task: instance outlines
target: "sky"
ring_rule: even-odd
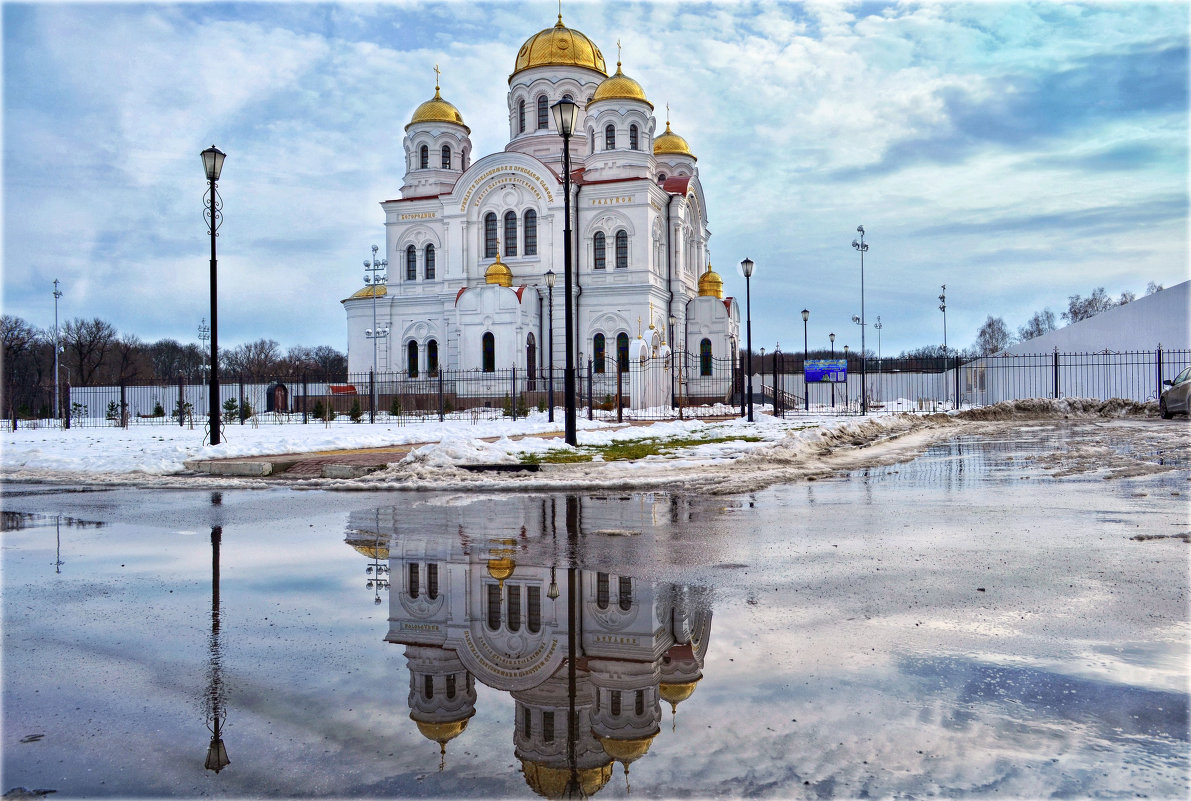
[[[966,347],[989,314],[1016,330],[1037,310],[1065,311],[1068,297],[1103,286],[1110,295],[1188,280],[1188,5],[1184,3],[562,3],[563,22],[593,38],[612,66],[619,38],[625,73],[635,79],[696,155],[708,205],[711,259],[729,294],[744,299],[743,257],[755,261],[750,302],[754,348],[799,350],[804,335],[797,310],[807,308],[809,347],[861,346],[862,266],[852,242],[864,225],[863,307],[868,350],[886,355],[944,342],[938,296],[946,284],[948,346]],[[3,4],[3,310],[44,329],[54,326],[53,280],[60,279],[59,320],[99,317],[146,341],[197,342],[199,324],[209,313],[209,240],[202,213],[206,183],[198,153],[212,143],[228,154],[219,186],[225,214],[219,237],[219,342],[223,348],[258,339],[347,350],[342,300],[363,286],[362,263],[384,239],[382,200],[398,197],[403,175],[402,135],[415,106],[434,95],[434,65],[442,69],[442,91],[471,128],[474,160],[507,144],[507,79],[521,43],[556,20],[557,2],[275,3]]]

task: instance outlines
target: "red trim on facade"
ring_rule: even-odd
[[[523,294],[527,288],[524,284],[515,290],[519,303],[519,305],[522,301]]]
[[[457,306],[459,299],[462,295],[469,287],[461,287],[457,294],[455,300],[455,306]]]
[[[667,178],[662,185],[662,189],[669,194],[681,195],[685,196],[688,192],[691,176],[678,176]]]
[[[381,202],[383,203],[387,203],[410,202],[428,200],[436,200],[445,195],[429,195],[427,196],[421,196],[406,198],[389,199]]]

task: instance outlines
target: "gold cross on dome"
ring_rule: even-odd
[[[618,37],[617,43],[618,51],[618,67],[621,63],[621,41]]]
[[[440,71],[439,66],[436,62],[434,69],[436,76],[436,91],[439,90],[440,76]]]

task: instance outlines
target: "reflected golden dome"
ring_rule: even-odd
[[[383,284],[378,284],[364,287],[353,294],[349,299],[355,299],[377,297],[383,297],[387,295],[387,287]]]
[[[659,693],[662,699],[670,703],[672,708],[681,702],[689,698],[694,692],[698,680],[695,681],[675,683],[659,683]]]
[[[610,757],[627,765],[643,756],[647,753],[656,734],[645,737],[629,739],[617,739],[609,737],[602,737],[598,738],[604,750]]]
[[[458,721],[442,723],[415,721],[419,732],[428,739],[437,742],[445,748],[445,744],[463,733],[467,726],[471,715]]]
[[[485,271],[485,279],[487,284],[493,284],[505,287],[511,287],[513,276],[511,269],[500,261],[499,251],[495,260]]]
[[[722,299],[723,295],[723,280],[717,273],[713,271],[709,262],[706,272],[701,275],[698,281],[698,296],[703,297],[712,297]]]
[[[522,769],[528,786],[540,796],[553,799],[563,798],[566,794],[571,775],[570,769],[565,767],[553,767],[534,761],[522,760]],[[583,796],[591,796],[600,791],[611,778],[613,762],[610,760],[607,764],[577,771],[579,790]]]
[[[389,549],[387,546],[356,544],[352,544],[351,547],[361,554],[375,560],[387,560],[389,557]]]
[[[518,51],[513,72],[509,78],[510,82],[517,73],[537,66],[574,66],[586,68],[607,75],[605,61],[598,47],[585,35],[577,30],[564,27],[560,13],[556,24],[531,36]]]
[[[490,558],[487,562],[487,570],[490,576],[495,580],[499,582],[503,582],[511,576],[515,570],[516,564],[514,560],[506,556],[495,558]]]
[[[442,122],[455,124],[461,126],[470,134],[470,129],[466,126],[460,113],[455,106],[442,98],[438,86],[436,86],[435,96],[417,107],[409,123],[405,127],[407,131],[413,124],[431,122]]]
[[[623,74],[620,61],[618,62],[616,73],[599,84],[588,105],[604,100],[621,99],[635,100],[646,103],[652,111],[653,105],[647,98],[643,89],[637,81]]]
[[[667,121],[666,132],[654,139],[653,151],[655,155],[682,155],[697,161],[684,138],[672,132],[669,121]]]

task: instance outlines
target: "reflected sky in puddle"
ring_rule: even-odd
[[[1183,544],[1129,542],[1122,525],[1097,519],[1096,504],[1125,520],[1177,521],[1184,509],[1075,481],[1059,496],[1050,482],[1023,482],[1009,473],[1013,450],[963,441],[910,463],[731,499],[625,494],[568,496],[340,495],[272,489],[253,492],[7,492],[4,524],[4,788],[56,789],[58,796],[560,797],[577,791],[600,797],[809,797],[1182,795],[1188,780],[1186,550]],[[1037,521],[1043,502],[1081,527],[1078,542]]]

